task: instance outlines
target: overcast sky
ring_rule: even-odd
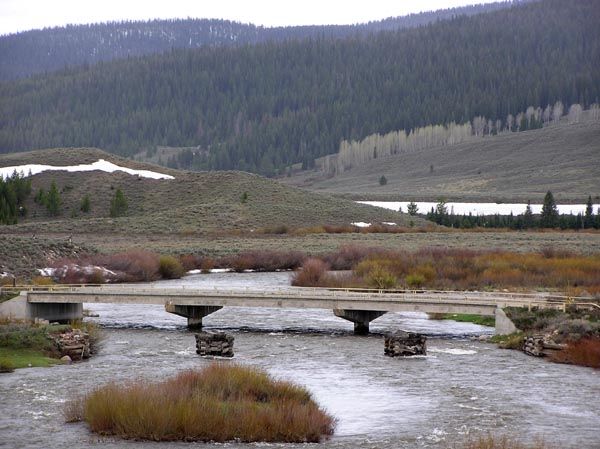
[[[490,3],[497,0],[345,0],[297,0],[293,1],[277,0],[0,0],[0,34],[7,34],[34,29],[71,24],[76,24],[126,20],[142,20],[158,18],[221,18],[267,26],[319,24],[351,24],[419,12],[479,3]]]

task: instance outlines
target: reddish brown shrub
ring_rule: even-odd
[[[372,247],[368,247],[353,245],[344,245],[335,252],[327,254],[321,257],[331,268],[333,270],[350,270],[357,264],[368,257],[378,254],[382,254],[386,252],[386,250],[382,248]]]
[[[307,256],[303,253],[295,251],[290,252],[270,251],[261,251],[256,250],[241,253],[236,255],[224,257],[219,260],[219,266],[233,269],[238,272],[246,270],[265,271],[290,270],[295,269],[301,266]]]
[[[596,368],[600,368],[600,338],[585,338],[574,342],[569,342],[566,349],[555,353],[550,356],[550,359],[555,362],[571,364]]]
[[[314,287],[321,286],[329,268],[327,264],[320,259],[312,258],[308,258],[304,263],[301,268],[294,273],[292,280],[292,286]]]
[[[199,261],[199,266],[201,270],[203,273],[207,273],[211,270],[216,267],[216,263],[215,260],[209,257],[202,257]]]
[[[195,256],[191,254],[187,254],[189,255],[181,255],[179,258],[180,262],[186,272],[187,271],[197,269],[200,267],[199,263],[199,259]]]

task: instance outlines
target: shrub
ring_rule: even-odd
[[[411,274],[406,275],[405,280],[407,287],[412,288],[420,288],[424,285],[425,281],[425,277],[423,275],[416,273],[411,273]]]
[[[185,271],[188,271],[199,268],[199,262],[197,257],[191,254],[187,254],[189,255],[182,255],[178,258]]]
[[[493,337],[490,341],[498,344],[499,347],[505,349],[514,349],[521,350],[523,347],[525,337],[523,333],[518,332],[508,335],[497,335]]]
[[[300,269],[295,272],[292,278],[292,285],[295,286],[313,287],[320,286],[325,278],[329,267],[326,263],[319,259],[314,258],[310,258],[305,261]]]
[[[600,338],[583,338],[578,341],[573,341],[569,342],[566,349],[554,353],[550,355],[550,360],[560,363],[565,363],[596,368],[600,368]]]
[[[207,273],[211,270],[216,267],[216,263],[213,258],[208,257],[204,257],[199,261],[200,268],[203,273]]]
[[[383,267],[377,265],[373,270],[369,272],[366,279],[368,284],[379,289],[390,289],[396,286],[397,281],[396,277]]]
[[[32,284],[41,286],[48,285],[53,285],[54,281],[50,277],[44,276],[34,276],[31,281]]]
[[[84,398],[75,398],[65,409],[67,422],[86,421],[92,431],[105,435],[115,435],[125,438],[161,441],[210,441],[221,442],[235,440],[243,442],[319,442],[322,437],[333,434],[335,420],[320,409],[305,389],[286,382],[274,381],[265,373],[256,369],[231,365],[213,364],[200,371],[187,371],[165,381],[147,384],[138,382],[122,385],[112,383],[94,390]]]
[[[224,257],[220,259],[218,265],[222,267],[226,267],[231,268],[238,272],[246,270],[266,271],[287,270],[295,269],[301,266],[306,257],[303,253],[295,251],[290,252],[272,251],[257,251],[244,252],[236,255]]]
[[[0,373],[7,372],[12,372],[15,370],[15,366],[13,362],[10,360],[6,358],[0,358]]]
[[[167,279],[179,279],[184,275],[185,271],[182,265],[179,260],[172,256],[160,256],[159,261],[159,272],[162,278]]]
[[[383,262],[376,259],[366,259],[359,263],[356,267],[354,271],[358,276],[361,276],[369,287],[374,287],[380,289],[387,289],[395,287],[397,282],[396,278],[384,264]]]

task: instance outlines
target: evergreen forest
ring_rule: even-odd
[[[174,49],[166,53],[99,63],[0,84],[0,152],[67,146],[94,146],[128,157],[143,151],[151,154],[159,146],[189,147],[184,169],[238,169],[274,176],[296,162],[312,168],[315,158],[339,151],[341,141],[358,141],[370,135],[417,128],[433,124],[465,123],[480,115],[493,123],[531,107],[545,108],[558,102],[588,107],[600,98],[600,1],[592,0],[577,1],[543,0],[472,16],[460,16],[414,28],[334,38],[323,36],[223,47],[206,46],[196,49]]]
[[[318,36],[335,38],[421,26],[439,20],[447,19],[460,15],[473,15],[505,8],[513,4],[529,2],[533,0],[515,0],[511,2],[502,2],[469,6],[426,12],[355,25],[303,26],[277,27],[270,28],[217,19],[192,19],[129,21],[47,28],[0,36],[0,80],[15,79],[38,73],[50,72],[72,66],[95,64],[96,62],[163,52],[176,48],[190,48],[228,46],[241,46],[270,41],[298,40]]]

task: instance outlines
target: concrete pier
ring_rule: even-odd
[[[193,329],[202,329],[202,319],[206,316],[222,309],[222,306],[187,305],[179,305],[168,303],[164,305],[166,311],[187,318],[188,328]]]
[[[334,315],[341,318],[345,319],[354,323],[354,333],[357,335],[367,335],[369,332],[369,326],[370,322],[378,318],[386,313],[385,311],[354,310],[338,309],[334,309]]]

